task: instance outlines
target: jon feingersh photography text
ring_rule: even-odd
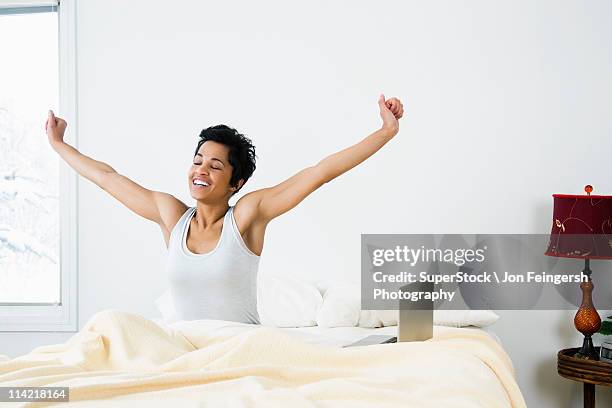
[[[459,271],[451,274],[431,274],[425,271],[417,272],[403,272],[392,274],[386,274],[381,271],[374,271],[372,277],[375,283],[432,283],[436,284],[445,283],[550,283],[557,284],[573,282],[586,282],[589,278],[584,274],[551,274],[544,271],[540,272],[527,271],[523,273],[515,273],[492,271],[483,271],[478,273]],[[372,264],[377,267],[393,262],[404,263],[412,267],[419,263],[441,262],[446,263],[451,263],[459,267],[472,262],[482,263],[485,259],[486,247],[475,249],[436,249],[421,247],[416,249],[398,245],[393,249],[375,249],[372,253]],[[396,300],[400,299],[413,301],[426,300],[453,300],[456,291],[445,291],[441,289],[433,291],[409,291],[400,289],[393,291],[382,288],[374,288],[374,299],[391,300]]]

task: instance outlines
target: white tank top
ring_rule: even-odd
[[[184,213],[171,232],[168,249],[167,268],[171,294],[178,319],[188,320],[209,319],[224,320],[256,324],[260,323],[257,307],[257,274],[260,257],[249,250],[242,238],[233,215],[233,205],[225,214],[220,238],[214,250],[204,254],[195,254],[188,249],[186,242],[188,228],[197,208],[192,206]]]

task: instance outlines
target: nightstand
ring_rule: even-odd
[[[584,397],[584,408],[595,408],[595,385],[612,386],[612,363],[602,361],[588,360],[572,357],[580,348],[561,349],[558,353],[558,365],[557,363],[558,374],[566,378],[584,383],[583,393]],[[600,347],[595,347],[598,354]]]

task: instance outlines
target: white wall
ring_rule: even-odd
[[[609,162],[612,98],[610,28],[611,3],[604,1],[392,1],[228,2],[92,0],[78,3],[78,73],[79,149],[148,187],[172,193],[190,203],[186,174],[200,129],[219,122],[234,126],[254,140],[259,158],[258,169],[244,192],[276,183],[333,152],[357,142],[380,126],[376,99],[380,92],[401,98],[406,110],[399,134],[369,161],[321,188],[294,210],[270,224],[259,273],[289,274],[311,280],[329,277],[358,281],[360,233],[548,233],[553,193],[581,193],[584,184],[594,184],[596,193],[612,193]],[[136,216],[86,180],[79,183],[79,261],[80,325],[101,308],[118,308],[155,316],[153,301],[165,288],[165,247],[158,227]],[[572,326],[572,311],[504,312],[495,327],[515,365],[519,383],[530,407],[581,407],[582,388],[556,374],[556,350],[579,345],[581,339]],[[0,340],[10,356],[25,353],[35,345],[63,341],[71,334],[1,333]],[[612,401],[612,393],[603,387],[596,388],[600,405]]]

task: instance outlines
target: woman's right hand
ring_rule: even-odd
[[[45,127],[46,131],[50,144],[59,143],[63,142],[64,133],[67,126],[67,122],[63,119],[55,116],[52,110],[49,110],[48,114],[48,118]]]

